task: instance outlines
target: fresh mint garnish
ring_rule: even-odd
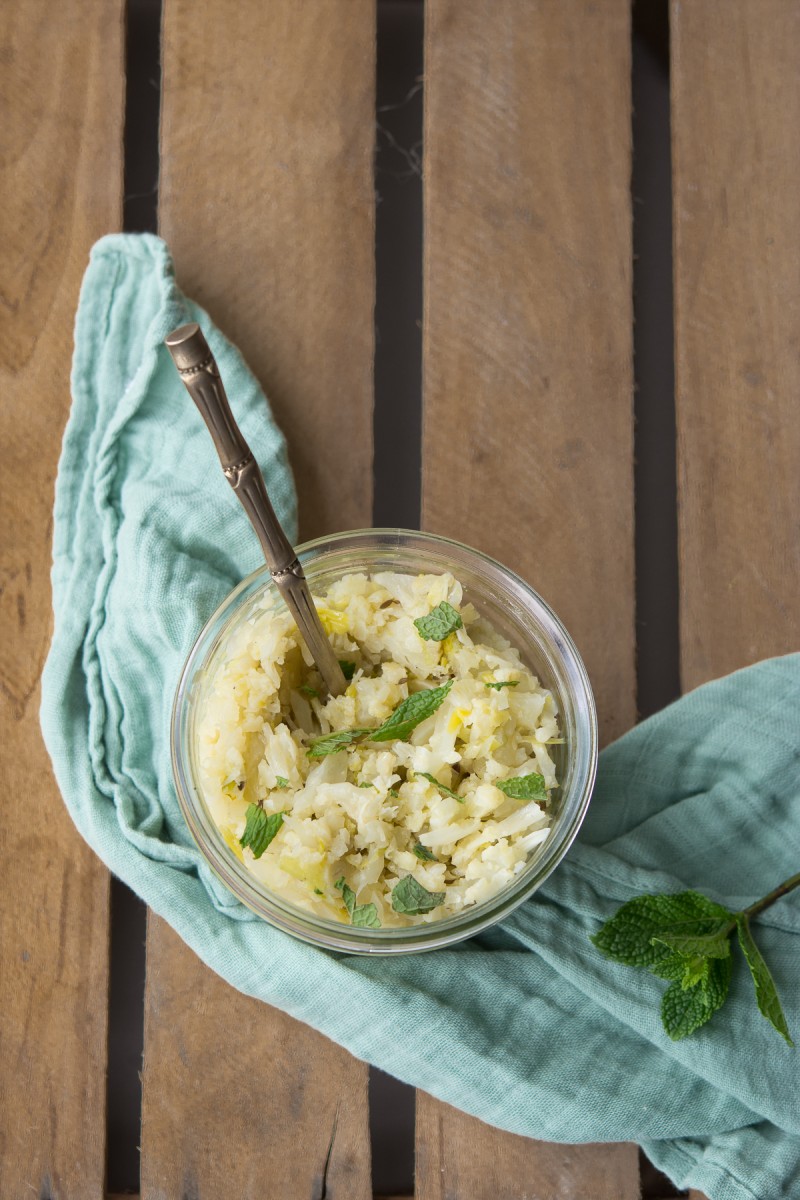
[[[442,793],[454,799],[460,803],[465,803],[464,798],[458,795],[452,790],[438,781],[432,774],[425,772],[415,772],[416,775],[426,780],[432,784]]]
[[[445,892],[430,892],[417,882],[411,875],[407,875],[395,886],[392,892],[392,907],[397,913],[412,915],[419,915],[427,913],[444,903],[445,897]]]
[[[541,774],[532,773],[527,775],[515,777],[504,781],[497,782],[495,786],[510,798],[528,800],[547,801],[547,791],[544,779]]]
[[[441,641],[451,633],[462,627],[463,621],[457,610],[446,601],[442,601],[424,617],[416,619],[414,623],[421,637],[425,640]]]
[[[510,681],[506,681],[488,682],[483,685],[487,688],[490,688],[498,691],[507,688],[512,688],[518,686],[519,682],[518,680],[514,680]]]
[[[381,923],[377,915],[377,906],[373,903],[362,905],[356,905],[356,894],[346,883],[343,876],[334,883],[335,888],[341,891],[346,908],[350,916],[352,925],[357,927],[380,928]]]
[[[452,688],[453,680],[442,686],[414,693],[400,703],[387,720],[376,730],[369,732],[368,740],[373,741],[407,740],[412,731],[439,708]]]
[[[356,669],[356,665],[354,662],[347,660],[339,660],[339,665],[347,682],[351,681],[354,675]]]
[[[416,857],[422,861],[438,861],[430,849],[420,843],[416,843],[413,848],[413,852]]]
[[[281,828],[283,821],[284,814],[280,812],[267,815],[260,806],[251,804],[247,808],[245,829],[240,839],[240,845],[244,848],[249,847],[256,859],[261,857]]]
[[[401,702],[386,721],[375,729],[362,729],[336,731],[311,740],[307,749],[307,755],[312,758],[321,758],[336,752],[357,741],[366,740],[374,741],[407,740],[414,728],[438,709],[451,689],[453,679],[443,686],[418,692]]]
[[[339,751],[363,737],[370,730],[360,729],[353,730],[340,730],[312,739],[307,748],[307,755],[311,758],[322,758]]]
[[[642,967],[671,982],[662,999],[661,1013],[664,1029],[673,1040],[681,1040],[705,1024],[722,1005],[728,994],[732,968],[732,934],[734,929],[753,978],[759,1010],[789,1044],[793,1044],[772,976],[753,938],[749,920],[800,884],[799,873],[744,910],[735,914],[698,892],[638,896],[623,904],[590,940],[610,959],[633,967]]]
[[[748,915],[744,912],[736,915],[737,931],[739,943],[748,964],[754,982],[756,998],[759,1009],[786,1041],[790,1046],[794,1046],[780,1002],[775,983],[764,959],[755,943],[750,928]]]

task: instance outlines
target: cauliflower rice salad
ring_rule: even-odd
[[[461,586],[452,575],[347,574],[314,600],[349,683],[345,694],[330,699],[288,611],[265,604],[231,633],[210,666],[197,726],[201,785],[210,813],[227,844],[262,886],[317,916],[370,928],[406,926],[446,918],[497,893],[522,871],[532,852],[547,839],[551,824],[550,790],[558,786],[549,746],[561,741],[554,697],[521,662],[518,652],[463,600]]]

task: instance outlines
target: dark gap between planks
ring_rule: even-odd
[[[674,397],[671,179],[668,0],[638,0],[633,6],[632,132],[633,140],[632,194],[634,263],[633,276],[635,399],[635,554],[636,576],[637,701],[640,720],[659,710],[679,696],[679,606],[675,402]]]
[[[418,529],[421,517],[422,235],[422,181],[424,4],[419,0],[378,0],[377,11],[375,199],[376,203],[376,258],[374,460],[373,525]],[[378,1195],[412,1196],[414,1189],[415,1090],[374,1068],[370,1070],[369,1103],[373,1193]]]
[[[113,1194],[138,1194],[140,1182],[141,1076],[144,1030],[146,906],[122,881],[112,877],[110,895],[110,939],[106,1105],[106,1190]],[[123,226],[125,232],[157,232],[159,158],[160,66],[161,0],[128,0],[126,15],[126,91],[124,145]]]
[[[376,147],[375,157],[376,257],[374,461],[373,525],[419,529],[421,509],[422,239],[422,175],[423,99],[422,95],[424,6],[421,0],[378,0],[377,12]]]
[[[632,146],[634,361],[636,388],[634,402],[635,432],[635,517],[637,704],[639,718],[646,718],[679,696],[678,561],[675,403],[674,399],[669,29],[668,0],[634,0],[632,11]],[[642,1200],[660,1200],[689,1195],[679,1190],[639,1152]]]

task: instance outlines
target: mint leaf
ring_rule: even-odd
[[[432,774],[425,772],[419,772],[415,771],[414,774],[426,780],[435,786],[439,791],[448,796],[463,804],[466,800],[438,781]]]
[[[463,623],[461,616],[447,601],[442,601],[426,616],[416,619],[414,623],[421,637],[425,640],[441,641],[451,633],[462,627]]]
[[[761,1012],[787,1042],[790,1046],[794,1046],[780,1002],[776,986],[765,961],[752,936],[747,915],[743,913],[737,915],[737,930],[739,943],[747,961],[753,979],[758,1007]]]
[[[417,858],[423,861],[438,861],[430,849],[420,843],[416,843],[413,848],[413,852]]]
[[[346,908],[350,916],[352,925],[357,927],[380,928],[381,923],[377,915],[377,909],[375,903],[370,903],[363,905],[356,905],[356,894],[346,883],[343,875],[335,882],[334,887],[341,891]]]
[[[351,914],[351,924],[356,927],[377,928],[381,928],[381,922],[377,914],[377,908],[374,902],[354,907]]]
[[[356,668],[356,664],[351,661],[345,660],[338,660],[340,668],[341,668],[346,681],[351,681],[354,675]]]
[[[542,774],[533,773],[498,782],[494,785],[509,797],[516,799],[547,801],[547,791]]]
[[[689,928],[672,932],[665,931],[654,938],[655,942],[661,942],[680,956],[706,958],[727,958],[731,951],[729,937],[733,924],[733,919],[726,921],[721,921],[714,924],[698,922],[696,932]]]
[[[355,907],[356,897],[355,893],[347,884],[343,876],[335,882],[334,887],[341,892],[347,910],[351,917]]]
[[[665,943],[653,941],[666,932],[686,932],[697,935],[697,921],[717,922],[731,921],[734,915],[700,893],[689,891],[672,895],[644,895],[636,897],[622,905],[591,939],[595,946],[606,956],[624,964],[652,969],[675,953]]]
[[[280,776],[276,776],[276,787],[281,790],[285,790],[289,785],[289,781],[286,777]]]
[[[487,682],[483,685],[487,688],[490,688],[498,691],[507,688],[512,688],[518,686],[519,682],[518,680],[514,680],[510,681]]]
[[[243,848],[250,847],[255,859],[261,857],[281,828],[284,816],[282,812],[267,815],[260,806],[251,804],[247,808],[245,830],[240,839],[240,844]]]
[[[307,756],[311,758],[322,758],[339,751],[371,731],[364,729],[337,731],[312,739],[307,748]]]
[[[695,984],[686,988],[679,982],[672,983],[663,996],[661,1009],[662,1023],[669,1037],[674,1040],[681,1040],[706,1023],[725,1001],[731,979],[731,958],[705,958],[703,975]]]
[[[430,892],[417,882],[411,875],[407,875],[395,886],[392,892],[392,906],[395,911],[402,914],[417,915],[428,913],[445,902],[445,892]]]
[[[375,729],[363,728],[337,731],[312,739],[306,752],[309,758],[321,758],[337,752],[356,741],[364,739],[374,741],[406,740],[416,726],[438,709],[449,692],[454,681],[450,680],[447,684],[440,687],[415,693],[399,704],[387,720]]]
[[[309,685],[305,684],[298,688],[300,692],[310,697],[315,698],[319,698],[319,692],[315,689]]]
[[[443,686],[418,692],[411,695],[399,705],[385,722],[376,730],[368,731],[368,740],[374,741],[407,740],[412,731],[424,720],[433,714],[443,703],[453,684],[453,679]]]

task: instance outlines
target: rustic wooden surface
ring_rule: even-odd
[[[630,157],[630,39],[628,2],[521,6],[513,0],[429,0],[426,11],[425,244],[423,526],[486,550],[527,578],[555,608],[575,638],[592,676],[604,740],[619,735],[635,720]],[[511,1137],[420,1094],[417,1113],[418,1197],[517,1197],[522,1182],[531,1197],[582,1196],[623,1200],[640,1195],[636,1147],[565,1147]]]
[[[73,320],[79,285],[92,241],[120,224],[122,184],[121,139],[124,82],[122,70],[122,3],[66,1],[56,7],[42,0],[0,10],[2,145],[0,244],[0,425],[5,468],[0,474],[3,520],[0,548],[0,610],[4,629],[0,652],[0,697],[3,794],[0,863],[3,901],[0,934],[0,1092],[3,1116],[0,1137],[0,1197],[77,1196],[100,1200],[105,1170],[105,1090],[109,874],[75,831],[55,786],[39,730],[39,680],[51,632],[50,586],[53,486],[63,427],[68,413]]]
[[[512,0],[427,0],[424,526],[486,548],[531,579],[571,628],[593,676],[606,740],[634,722],[629,7],[627,0],[520,5]],[[15,470],[0,476],[6,522],[0,544],[0,704],[4,719],[0,1008],[0,1196],[102,1198],[105,1170],[108,875],[74,830],[58,797],[38,730],[38,682],[50,634],[49,575],[53,478],[66,414],[73,314],[90,244],[120,224],[124,79],[122,4],[30,1],[0,16],[3,103],[0,250],[2,437],[7,463],[19,458],[20,428],[30,446],[23,493]],[[289,441],[300,492],[303,537],[371,523],[374,15],[372,0],[247,1],[239,5],[166,3],[160,228],[173,247],[180,282],[237,341],[264,384]],[[764,656],[793,649],[800,626],[800,429],[794,412],[799,385],[800,10],[788,0],[672,0],[672,88],[682,685],[686,688]],[[161,920],[149,917],[141,1193],[148,1200],[224,1195],[367,1199],[370,1193],[366,1067],[287,1017],[235,993],[202,965]],[[551,1146],[500,1133],[420,1093],[417,1110],[417,1200],[634,1199],[639,1189],[633,1147]],[[50,836],[31,835],[31,779]],[[575,547],[590,588],[576,589]]]
[[[173,250],[179,282],[237,342],[268,394],[289,442],[300,494],[301,537],[370,524],[374,267],[373,262],[374,10],[366,0],[332,0],[324,5],[302,6],[291,0],[252,1],[235,6],[168,3],[164,14],[160,229]],[[142,1196],[151,1200],[181,1195],[321,1197],[340,1194],[360,1200],[371,1193],[366,1067],[305,1026],[237,993],[203,966],[159,919],[151,916],[148,928],[142,1143]]]
[[[676,392],[680,502],[681,669],[685,689],[765,657],[796,649],[800,618],[800,428],[796,410],[800,391],[800,207],[800,6],[782,0],[699,0],[672,6],[672,87],[674,194]]]

